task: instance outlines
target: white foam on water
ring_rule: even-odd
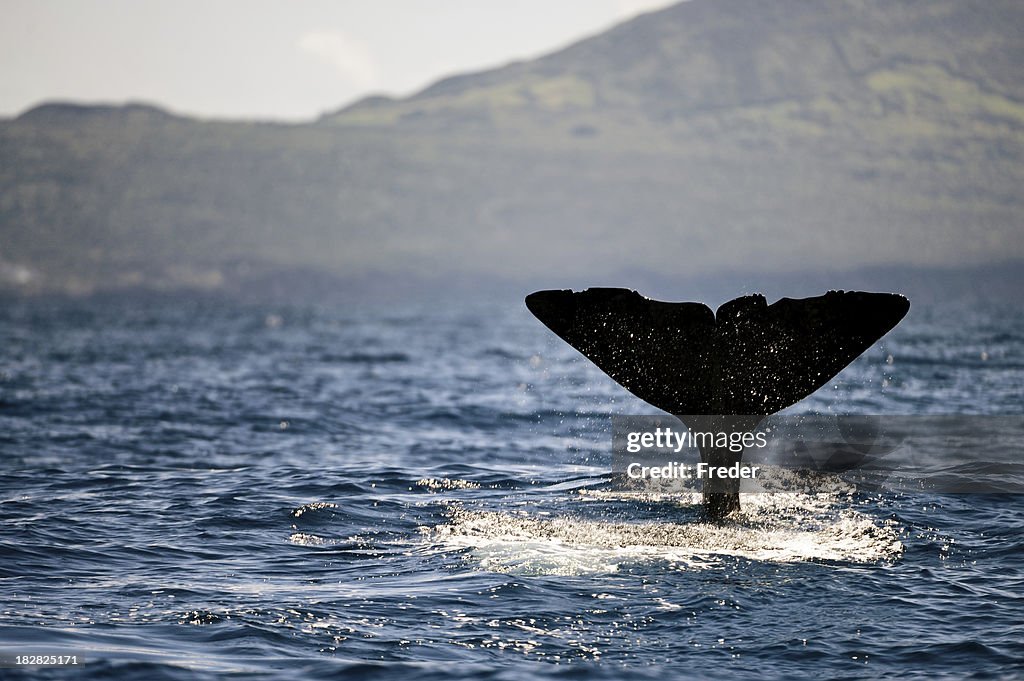
[[[466,549],[483,570],[508,573],[571,575],[616,572],[622,565],[661,560],[678,569],[697,569],[718,566],[726,556],[778,563],[807,562],[872,564],[897,560],[904,551],[899,529],[892,521],[883,521],[845,506],[845,492],[835,489],[829,492],[741,493],[742,510],[725,522],[609,522],[569,515],[562,517],[541,517],[522,512],[480,511],[451,506],[447,523],[423,530],[431,539],[447,546]],[[687,506],[699,503],[700,495],[692,492],[673,494],[644,491],[631,492],[583,490],[576,495],[576,501],[672,501]]]

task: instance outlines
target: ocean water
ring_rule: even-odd
[[[718,525],[701,520],[695,493],[620,492],[609,482],[611,416],[652,412],[538,324],[519,301],[427,307],[258,306],[201,300],[6,302],[0,314],[0,652],[78,654],[77,668],[0,669],[10,678],[377,678],[470,679],[732,677],[1011,677],[1024,675],[1024,508],[1020,495],[865,491],[838,480],[833,493],[750,495],[739,518]],[[1024,312],[1020,307],[915,306],[902,325],[794,411],[802,413],[1021,415],[1024,389]],[[941,461],[949,452],[918,452]]]

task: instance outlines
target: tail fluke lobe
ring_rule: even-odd
[[[629,289],[597,288],[580,292],[566,291],[540,291],[525,298],[528,308],[552,331],[583,354],[623,387],[647,402],[673,414],[694,413],[692,405],[702,404],[707,387],[704,378],[713,371],[715,316],[709,307],[699,303],[667,303],[648,299]]]

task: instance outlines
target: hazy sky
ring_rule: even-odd
[[[551,51],[642,12],[672,4],[672,0],[133,0],[0,0],[0,115],[14,115],[42,101],[53,99],[118,102],[135,99],[159,104],[177,112],[207,116],[307,119],[373,92],[408,94],[448,74],[490,67]]]

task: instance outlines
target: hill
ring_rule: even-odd
[[[733,272],[773,275],[864,268],[963,268],[1024,259],[1024,4],[1010,0],[772,0],[693,0],[638,18],[540,59],[448,78],[407,99],[370,98],[304,125],[194,120],[145,105],[98,107],[50,103],[0,124],[0,287],[15,293],[84,293],[123,289],[305,292],[344,286],[355,293],[377,288],[472,286],[485,279],[538,287],[714,278]]]

